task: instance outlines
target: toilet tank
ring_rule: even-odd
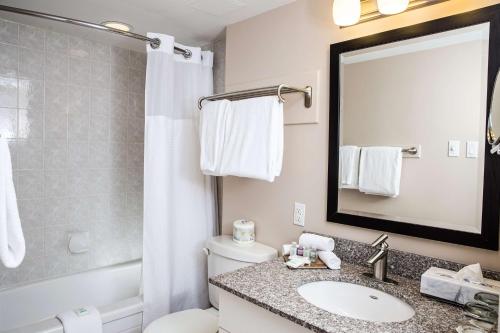
[[[278,253],[276,249],[270,247],[257,242],[250,245],[240,245],[234,242],[231,236],[224,235],[213,237],[207,242],[208,264],[208,278],[214,276],[266,261],[276,258]],[[209,283],[209,294],[210,302],[215,308],[219,308],[218,299],[219,301],[219,289]]]

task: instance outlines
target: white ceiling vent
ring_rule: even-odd
[[[216,16],[223,16],[231,12],[241,9],[246,6],[245,2],[237,0],[194,0],[187,5],[194,9]]]

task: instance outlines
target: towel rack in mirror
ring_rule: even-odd
[[[261,88],[251,89],[208,96],[200,98],[198,102],[198,106],[201,111],[203,101],[214,101],[218,100],[227,99],[232,101],[246,99],[250,98],[268,96],[272,96],[277,95],[281,102],[285,102],[285,99],[281,96],[285,94],[296,93],[303,93],[305,98],[304,102],[305,108],[310,108],[312,105],[312,86],[307,86],[304,88],[299,88],[293,87],[283,84],[280,85]]]

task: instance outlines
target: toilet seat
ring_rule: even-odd
[[[191,309],[189,310],[181,311],[164,316],[154,321],[145,329],[144,333],[216,333],[218,330],[218,318],[211,310]]]

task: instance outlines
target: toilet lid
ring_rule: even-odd
[[[144,333],[168,333],[172,332],[179,333],[216,333],[218,330],[218,318],[213,314],[205,310],[197,309],[192,309],[169,314],[154,321],[145,329]]]

